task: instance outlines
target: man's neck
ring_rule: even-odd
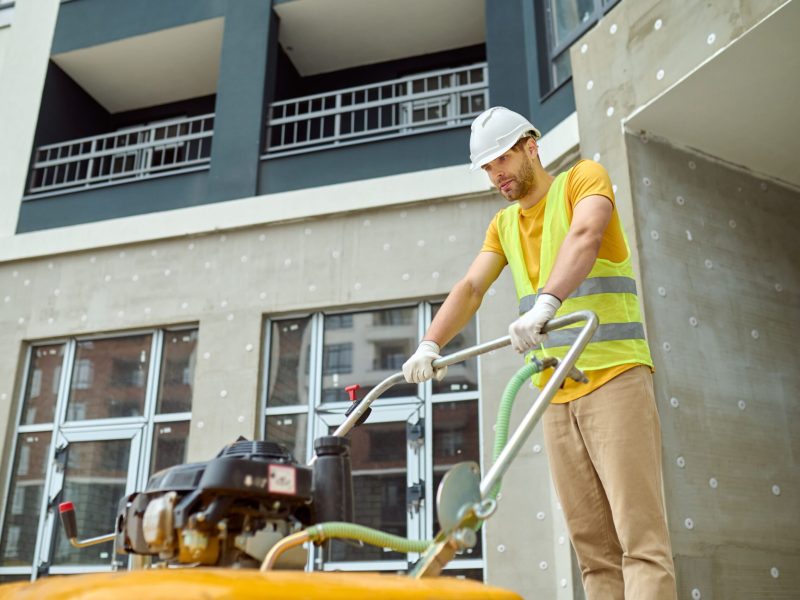
[[[536,185],[524,196],[518,200],[521,209],[525,210],[534,207],[544,198],[545,198],[554,179],[555,178],[545,171],[540,165],[536,165],[535,170],[535,180]]]

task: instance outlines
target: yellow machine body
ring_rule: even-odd
[[[0,586],[0,600],[172,600],[176,599],[231,600],[434,600],[522,600],[518,594],[472,581],[445,577],[414,579],[399,575],[382,575],[371,573],[310,573],[287,571],[262,572],[246,570],[189,568],[185,569],[166,569],[66,576],[51,576],[32,583],[14,583]]]

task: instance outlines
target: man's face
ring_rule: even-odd
[[[525,147],[526,142],[514,146],[505,153],[488,163],[482,167],[500,193],[509,201],[516,201],[528,194],[535,184],[535,176],[531,159]]]

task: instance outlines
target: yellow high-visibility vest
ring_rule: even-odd
[[[627,258],[620,263],[598,258],[588,276],[564,302],[556,315],[589,309],[599,316],[600,325],[577,363],[578,369],[595,370],[633,363],[653,365],[646,339],[639,306],[635,280],[630,260],[630,250],[624,232],[620,227],[627,250]],[[568,232],[570,223],[566,205],[566,186],[568,171],[558,175],[553,182],[546,198],[540,257],[539,281],[534,284],[529,278],[520,241],[519,224],[519,204],[515,203],[502,211],[498,219],[498,235],[512,274],[518,298],[520,316],[531,309],[549,277],[559,250]],[[580,324],[550,333],[542,347],[534,350],[533,355],[540,359],[547,356],[564,357],[570,344],[576,339]],[[541,388],[542,376],[537,374],[533,379],[534,384]]]

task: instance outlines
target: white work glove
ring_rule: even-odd
[[[441,381],[446,375],[447,367],[438,368],[434,370],[432,363],[435,359],[441,358],[439,345],[433,341],[423,340],[416,351],[404,364],[402,369],[405,378],[408,383],[422,383],[432,378]]]
[[[541,293],[538,297],[533,308],[527,312],[511,324],[508,329],[512,347],[519,353],[524,353],[538,346],[547,340],[547,334],[542,332],[544,325],[553,318],[562,303],[558,298],[550,294]]]

